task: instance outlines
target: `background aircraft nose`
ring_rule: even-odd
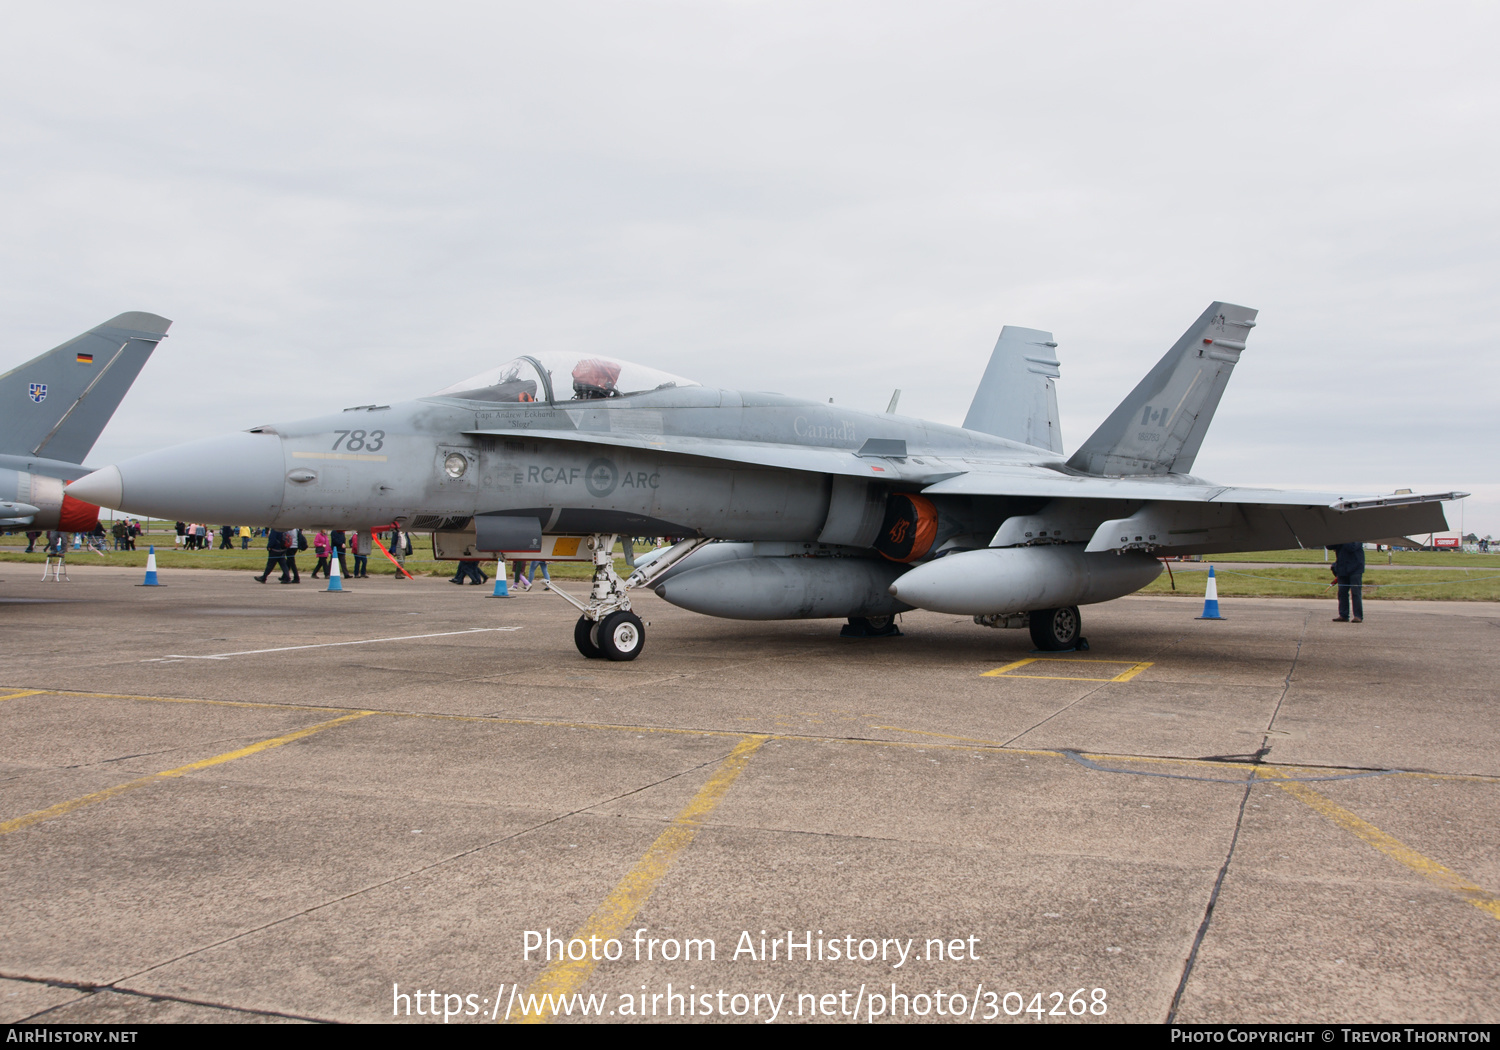
[[[274,434],[242,432],[142,455],[100,470],[72,483],[67,492],[77,498],[130,513],[174,520],[190,520],[217,523],[265,524],[277,517],[284,498],[286,465],[280,437]]]

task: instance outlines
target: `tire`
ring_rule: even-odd
[[[870,617],[848,617],[847,626],[841,630],[841,637],[866,638],[900,636],[901,632],[895,624],[895,618],[891,615]]]
[[[630,612],[620,611],[605,618],[597,629],[598,647],[603,656],[614,661],[629,661],[635,659],[644,648],[644,626],[639,617]]]
[[[1042,651],[1057,651],[1070,650],[1078,647],[1081,639],[1081,618],[1077,607],[1064,607],[1055,609],[1033,610],[1030,614],[1030,634],[1035,647]]]
[[[575,626],[574,635],[575,645],[583,656],[590,659],[602,658],[604,654],[592,639],[591,634],[596,624],[586,617],[581,617]]]

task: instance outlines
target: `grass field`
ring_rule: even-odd
[[[1500,601],[1500,563],[1486,569],[1464,569],[1421,571],[1408,568],[1371,568],[1363,575],[1365,599]],[[1331,573],[1321,566],[1304,568],[1260,567],[1243,563],[1226,566],[1214,558],[1218,592],[1221,597],[1317,597],[1336,598]],[[1180,572],[1174,564],[1174,576],[1165,572],[1141,593],[1150,594],[1174,594],[1201,599],[1205,592],[1207,575],[1205,571]]]
[[[116,552],[107,547],[103,555],[86,550],[69,552],[68,559],[70,569],[98,564],[145,569],[148,545],[155,544],[158,570],[189,568],[261,572],[266,568],[266,541],[262,538],[252,539],[250,550],[240,550],[237,536],[234,550],[187,551],[176,547],[174,530],[144,533],[138,540],[137,551]],[[430,538],[427,534],[413,534],[413,554],[405,560],[406,570],[413,575],[451,577],[457,569],[457,562],[436,560],[433,556]],[[0,562],[30,562],[40,566],[45,556],[40,552],[24,553],[25,535],[14,535],[0,539]],[[592,566],[579,562],[548,562],[552,577],[563,579],[589,579],[592,575]],[[393,576],[397,570],[384,554],[377,550],[370,555],[368,567],[369,574]],[[299,553],[297,560],[298,571],[305,577],[318,562],[311,549]],[[494,575],[493,561],[484,564],[484,572]],[[623,558],[616,557],[617,570],[625,570]]]
[[[1500,572],[1500,553],[1467,553],[1459,551],[1423,551],[1379,552],[1371,550],[1366,552],[1367,567],[1372,568],[1382,565],[1418,567],[1460,567],[1481,568],[1493,566]],[[1205,556],[1203,560],[1218,563],[1299,563],[1322,564],[1326,560],[1323,549],[1292,550],[1233,553]],[[1333,556],[1330,551],[1326,559],[1331,563]]]
[[[1500,555],[1453,552],[1398,552],[1389,567],[1382,567],[1386,554],[1369,551],[1363,589],[1367,599],[1500,601]],[[1320,549],[1224,554],[1203,559],[1216,565],[1218,593],[1225,597],[1337,597]],[[164,523],[152,523],[152,530],[141,537],[137,552],[106,552],[103,556],[84,550],[69,554],[70,569],[97,564],[140,568],[144,573],[147,544],[156,544],[158,569],[201,568],[260,573],[266,567],[265,539],[254,539],[249,551],[235,550],[184,551],[176,547],[174,530]],[[1200,569],[1185,571],[1173,562],[1174,575],[1166,573],[1140,593],[1203,598],[1208,574]],[[413,535],[414,554],[406,559],[406,570],[414,575],[449,577],[456,571],[456,562],[434,560],[428,535]],[[30,562],[41,566],[42,553],[24,554],[24,535],[0,538],[0,562]],[[587,580],[592,567],[582,562],[549,562],[549,572],[557,579]],[[369,558],[370,575],[394,575],[396,569],[378,550]],[[298,569],[305,577],[317,561],[310,550],[298,554]],[[617,546],[616,568],[623,576],[627,571]],[[1306,563],[1306,568],[1277,567],[1274,563]],[[483,571],[494,575],[494,562],[487,562]]]

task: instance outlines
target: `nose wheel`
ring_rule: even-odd
[[[591,659],[603,658],[603,654],[598,645],[593,641],[592,633],[597,624],[586,617],[581,617],[575,626],[574,635],[575,646],[584,657]]]
[[[644,647],[644,623],[632,612],[619,610],[597,623],[582,616],[575,625],[574,636],[575,645],[583,656],[592,659],[602,658],[617,661],[630,661],[640,655]]]
[[[635,659],[644,648],[644,627],[640,618],[632,612],[620,611],[612,614],[599,624],[595,633],[598,649],[605,658],[616,661],[627,661]]]

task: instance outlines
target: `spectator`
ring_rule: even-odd
[[[325,579],[329,579],[331,574],[330,557],[330,540],[327,532],[320,529],[315,535],[313,542],[313,548],[317,559],[317,563],[311,575],[311,579],[317,579],[321,570]]]
[[[466,558],[459,560],[457,572],[450,582],[462,585],[466,578],[476,585],[481,585],[488,580],[488,576],[481,571],[479,559],[470,559]]]
[[[362,539],[358,532],[351,532],[348,537],[349,546],[354,555],[354,578],[368,578],[367,566],[368,562],[368,549],[370,542],[368,536]],[[341,573],[343,570],[343,554],[341,550],[338,555],[341,563]]]
[[[1352,542],[1336,546],[1336,559],[1332,567],[1332,572],[1338,585],[1338,613],[1333,622],[1362,623],[1362,576],[1365,569],[1365,551],[1362,543]]]

